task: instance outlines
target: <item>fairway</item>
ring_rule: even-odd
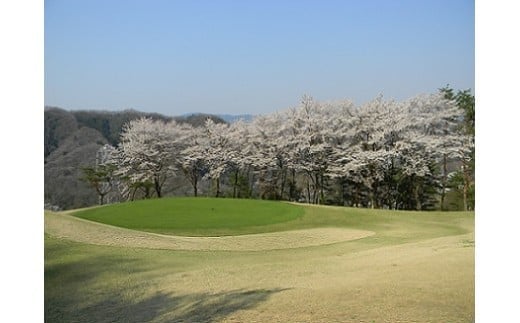
[[[262,226],[259,219],[242,220],[238,226],[226,228],[222,225],[186,225],[180,230],[173,225],[163,235],[154,230],[145,231],[116,226],[108,221],[94,222],[62,212],[45,214],[45,321],[53,322],[317,322],[474,322],[474,214],[470,212],[406,212],[288,204],[279,202],[267,202],[263,211],[280,210],[283,221],[276,221],[276,216],[266,215]],[[220,214],[222,218],[246,217],[256,212],[241,207],[226,209],[231,213],[238,210],[240,215]],[[92,208],[87,211],[108,210],[126,205]],[[202,203],[218,202],[223,199],[201,199]],[[259,201],[248,201],[251,209]],[[95,213],[109,218],[111,213]]]

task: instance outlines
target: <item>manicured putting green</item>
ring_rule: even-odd
[[[234,234],[242,232],[262,232],[258,228],[297,219],[303,215],[304,211],[303,207],[280,202],[240,199],[192,198],[161,198],[163,199],[143,200],[94,208],[76,212],[72,214],[81,218],[116,226],[137,230],[168,234],[197,235],[217,235]]]

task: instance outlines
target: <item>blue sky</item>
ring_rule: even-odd
[[[357,105],[382,94],[389,99],[402,100],[421,93],[431,93],[447,84],[456,89],[475,89],[475,31],[474,2],[466,0],[418,0],[268,1],[181,1],[153,0],[149,1],[45,0],[44,32],[45,104],[70,109],[93,109],[120,110],[129,108],[172,115],[197,112],[243,114],[267,113],[297,105],[303,94],[308,94],[319,100],[352,99]]]

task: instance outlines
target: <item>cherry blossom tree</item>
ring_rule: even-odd
[[[199,190],[199,184],[201,180],[207,173],[206,158],[205,152],[208,145],[207,142],[207,138],[204,133],[204,128],[200,127],[194,127],[187,125],[183,129],[183,133],[181,137],[183,145],[180,155],[179,166],[182,170],[185,176],[192,186],[193,190],[193,195],[197,198]]]
[[[293,192],[291,190],[292,184],[289,184],[289,192],[286,193],[288,178],[289,173],[294,169],[292,154],[293,150],[290,139],[292,135],[287,114],[278,112],[269,115],[256,117],[250,126],[251,128],[249,144],[251,154],[250,159],[251,164],[259,175],[261,190],[261,196],[279,199],[283,199],[287,194],[290,199]]]
[[[128,181],[128,189],[133,189],[132,198],[138,188],[143,188],[145,193],[146,198],[151,197],[151,188],[155,191],[157,197],[162,197],[162,191],[165,180],[174,174],[175,169],[174,138],[175,120],[168,123],[160,120],[154,120],[147,118],[142,118],[128,122],[124,127],[121,136],[121,141],[119,146],[120,156],[120,166],[119,171],[120,175]]]
[[[145,197],[150,197],[153,192],[161,198],[165,181],[180,169],[193,188],[193,195],[198,196],[200,181],[212,181],[215,196],[221,196],[225,193],[233,197],[257,195],[261,198],[303,200],[309,203],[336,203],[377,208],[395,208],[420,209],[431,208],[440,194],[442,206],[449,176],[446,165],[448,160],[464,160],[462,174],[471,172],[468,158],[474,150],[472,138],[460,131],[462,113],[456,101],[440,93],[418,96],[406,101],[384,100],[382,95],[356,108],[351,101],[319,102],[305,95],[298,106],[271,114],[258,116],[250,123],[219,124],[209,119],[201,127],[141,119],[132,121],[124,127],[118,152],[118,172],[126,181],[132,199],[137,189],[142,189]],[[242,192],[244,183],[248,186],[247,193]]]
[[[251,169],[253,168],[255,148],[252,140],[254,136],[252,132],[253,128],[242,120],[238,120],[230,125],[227,134],[228,142],[227,151],[228,149],[229,158],[227,168],[231,174],[232,198],[251,195],[249,184]],[[247,188],[243,191],[244,185]]]
[[[233,152],[229,148],[229,139],[228,137],[229,125],[224,123],[216,123],[212,120],[208,118],[205,123],[203,129],[203,137],[196,151],[193,151],[194,157],[202,159],[207,168],[207,171],[204,177],[213,181],[215,190],[215,196],[220,198],[221,194],[220,183],[221,185],[221,177],[228,168],[229,163],[233,156]]]

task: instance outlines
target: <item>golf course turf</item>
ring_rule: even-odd
[[[269,225],[294,220],[303,215],[303,207],[270,201],[261,201],[245,199],[184,198],[164,198],[152,200],[143,200],[88,209],[74,213],[74,215],[89,220],[136,230],[168,234],[195,235],[216,235],[237,234],[243,232],[262,232]]]
[[[474,212],[420,212],[376,210],[290,204],[288,203],[224,199],[182,198],[141,201],[74,211],[45,213],[45,321],[55,322],[355,322],[474,322]],[[138,242],[161,232],[160,239],[176,239],[176,235],[190,236],[194,247],[200,239],[234,239],[234,234],[242,237],[233,249],[197,249],[153,248]],[[355,239],[335,240],[331,243],[288,246],[284,248],[262,249],[265,238],[275,234],[289,244],[291,239],[305,240],[296,233],[317,232],[326,237],[342,230],[355,230],[372,233]],[[189,210],[183,213],[192,217],[183,221],[153,220],[147,223],[145,209],[158,211],[170,210],[175,202],[179,205],[175,212],[180,212],[183,203]],[[78,233],[73,238],[59,234],[65,230]],[[111,238],[118,243],[101,243],[96,240]],[[247,249],[241,249],[240,244],[252,240]],[[221,221],[211,222],[210,211]],[[102,236],[89,235],[101,231]],[[159,228],[162,221],[167,228]],[[132,237],[127,242],[125,233]],[[250,249],[258,245],[258,251]],[[139,221],[131,218],[141,216]],[[210,221],[203,224],[196,221]]]

